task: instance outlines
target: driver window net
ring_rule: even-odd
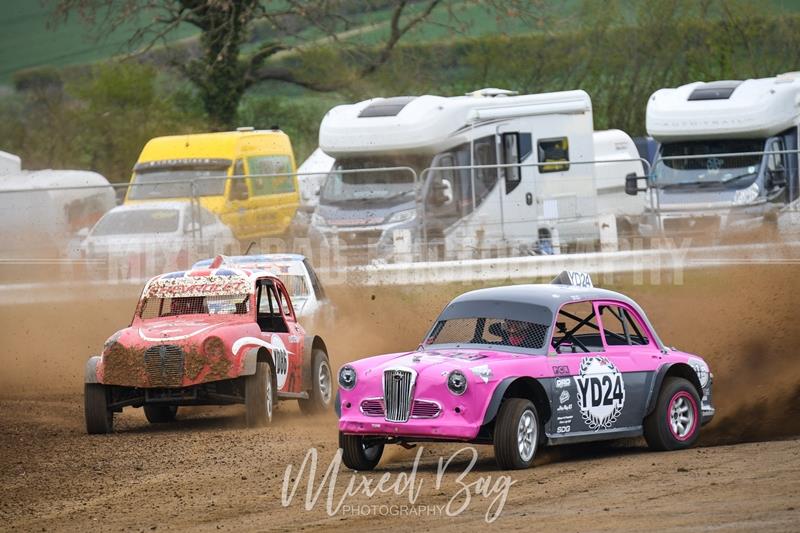
[[[533,349],[541,349],[545,342],[548,326],[529,322],[511,320],[487,318],[465,318],[441,321],[437,324],[432,333],[426,341],[426,345],[437,344],[489,344],[518,347]]]
[[[249,313],[249,296],[245,294],[235,295],[197,296],[185,297],[167,297],[163,298],[153,297],[144,300],[140,314],[141,319],[147,319],[168,316],[190,315],[197,314],[226,315],[245,314]]]

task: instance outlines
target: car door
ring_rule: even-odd
[[[559,310],[550,347],[550,359],[554,376],[551,382],[550,396],[552,415],[547,427],[547,432],[552,438],[621,433],[634,430],[641,426],[643,395],[647,386],[646,377],[632,361],[630,346],[609,346],[605,340],[598,302],[585,301],[566,303]]]
[[[298,345],[301,350],[303,344],[299,342],[294,319],[292,314],[287,316],[281,304],[281,291],[284,291],[283,297],[285,298],[285,290],[278,281],[270,278],[266,278],[258,281],[257,294],[257,320],[261,333],[262,339],[271,346],[271,351],[275,368],[277,391],[282,392],[296,392],[299,388],[299,368],[302,357],[302,352],[298,352]],[[286,320],[291,317],[291,321]]]
[[[306,366],[304,363],[304,355],[305,331],[297,321],[291,301],[286,288],[281,282],[276,282],[278,302],[286,322],[288,331],[285,342],[289,355],[287,374],[287,385],[286,392],[299,392],[302,390],[303,376],[303,372]]]

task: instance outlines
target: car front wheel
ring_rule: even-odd
[[[113,430],[113,412],[109,407],[109,390],[105,385],[96,383],[87,383],[84,390],[85,412],[85,418],[87,433],[92,434],[100,434],[111,433]]]
[[[384,449],[384,443],[381,441],[371,440],[359,435],[345,434],[341,432],[339,434],[339,446],[342,450],[342,456],[344,464],[350,469],[358,471],[368,471],[373,470],[380,460]]]
[[[246,377],[245,388],[246,423],[248,427],[262,427],[270,424],[272,420],[274,401],[272,369],[268,362],[257,362],[255,374]]]
[[[522,469],[530,467],[536,454],[539,440],[539,420],[537,410],[531,401],[519,398],[510,398],[503,402],[498,413],[495,425],[494,443],[495,457],[498,464],[502,469]]]
[[[684,449],[692,446],[698,440],[701,422],[700,409],[700,398],[694,386],[686,379],[675,377],[670,377],[665,380],[658,397],[655,409],[645,420],[644,429],[644,435],[649,447],[654,450],[663,451]]]
[[[298,400],[299,406],[301,410],[304,414],[311,414],[323,412],[329,410],[332,404],[332,393],[333,389],[331,372],[327,354],[321,350],[314,350],[312,354],[313,360],[311,369],[312,375],[312,388],[309,398]]]

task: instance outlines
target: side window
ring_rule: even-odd
[[[287,317],[291,316],[291,311],[290,309],[288,296],[282,291],[278,289],[277,294],[278,298],[278,302],[283,313]]]
[[[543,139],[538,141],[538,162],[543,163],[552,162],[569,161],[569,154],[568,139],[565,137],[550,139]],[[569,170],[569,164],[563,165],[545,165],[539,166],[539,173],[563,171]]]
[[[503,164],[515,164],[520,162],[519,143],[519,132],[502,133],[503,155]],[[504,167],[503,172],[505,176],[506,192],[507,194],[513,191],[521,182],[521,168],[517,166],[512,167]]]
[[[272,285],[262,284],[260,287],[260,291],[258,313],[264,315],[281,315],[281,310]]]
[[[254,156],[246,158],[251,176],[265,176],[263,177],[254,177],[251,179],[254,196],[259,196],[276,194],[291,193],[295,191],[294,179],[291,173],[291,161],[289,157],[285,155],[274,155],[270,156]]]
[[[476,207],[480,204],[496,185],[498,173],[496,168],[487,168],[475,169],[475,199]],[[497,165],[497,155],[495,141],[495,136],[489,136],[474,141],[474,155],[473,157],[474,165]]]
[[[787,176],[786,175],[785,154],[777,153],[768,154],[767,164],[768,170],[767,182],[766,184],[768,188],[781,187],[786,183]],[[773,140],[769,145],[768,151],[773,152],[777,152],[784,151],[784,144],[782,139],[778,138]]]
[[[649,344],[649,340],[645,334],[645,330],[631,314],[628,310],[623,307],[615,305],[600,305],[599,310],[603,326],[603,332],[607,346],[613,346],[638,345],[645,345]]]
[[[551,343],[551,348],[558,353],[576,353],[599,352],[604,351],[601,337],[595,314],[594,307],[591,302],[578,302],[566,304],[560,308],[556,321],[556,326]]]

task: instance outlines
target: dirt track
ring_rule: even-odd
[[[92,438],[84,435],[80,389],[84,360],[111,332],[128,321],[134,302],[86,302],[60,307],[0,309],[0,324],[8,336],[0,355],[0,430],[0,528],[143,530],[172,528],[310,530],[349,527],[392,530],[412,524],[419,529],[474,529],[482,526],[490,501],[474,494],[465,512],[450,519],[439,509],[459,492],[455,477],[470,464],[463,454],[452,463],[440,487],[436,487],[438,456],[448,458],[459,446],[426,446],[416,482],[422,485],[414,507],[403,516],[381,516],[409,505],[409,493],[343,497],[352,474],[342,468],[334,492],[334,506],[342,497],[346,506],[330,517],[326,512],[327,485],[312,511],[304,510],[307,473],[288,508],[280,503],[286,465],[298,467],[310,447],[318,448],[320,459],[315,487],[337,450],[334,417],[303,418],[291,402],[281,406],[274,428],[256,431],[244,429],[240,408],[185,409],[176,425],[150,427],[139,410],[128,410],[117,420],[117,434]],[[706,356],[714,372],[718,418],[702,433],[704,447],[683,452],[652,454],[637,441],[614,445],[555,448],[540,455],[533,470],[508,473],[495,470],[491,448],[481,447],[478,465],[464,480],[467,484],[490,476],[493,485],[509,474],[514,481],[496,526],[519,530],[675,530],[681,528],[797,530],[800,523],[800,389],[800,362],[794,352],[800,341],[795,296],[786,290],[797,286],[795,267],[775,266],[687,274],[684,286],[623,286],[643,306],[667,343]],[[340,323],[329,338],[335,364],[390,349],[412,348],[445,300],[466,288],[455,286],[432,291],[419,289],[364,291],[336,294]],[[387,453],[391,483],[410,470],[415,451],[397,449]],[[381,473],[366,476],[376,484]],[[353,509],[360,505],[389,506]]]

